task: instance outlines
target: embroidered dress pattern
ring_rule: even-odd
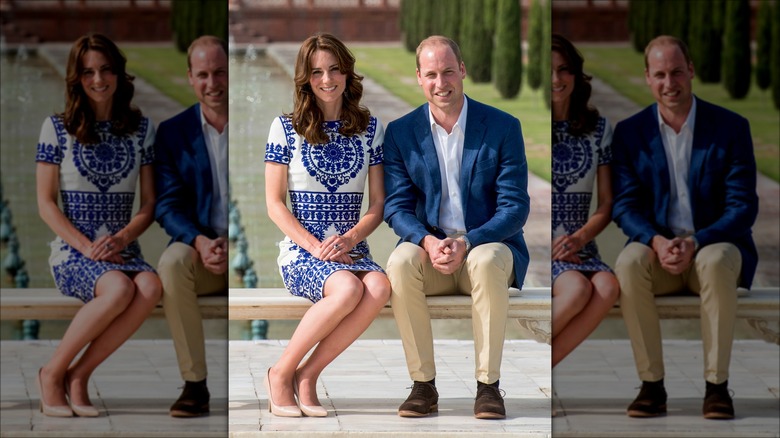
[[[63,213],[79,231],[92,241],[104,235],[116,234],[131,221],[136,186],[141,166],[151,164],[153,160],[154,129],[147,118],[143,118],[136,133],[125,137],[118,137],[110,132],[110,122],[97,122],[96,127],[101,142],[94,145],[83,145],[67,133],[61,116],[53,116],[44,120],[37,148],[36,161],[60,165],[60,193]],[[57,236],[51,243],[51,253],[49,261],[56,285],[63,294],[81,299],[85,303],[93,299],[95,286],[101,275],[108,271],[115,270],[130,272],[156,272],[143,258],[140,247],[136,240],[128,244],[121,254],[124,264],[91,260]]]
[[[359,220],[369,166],[382,164],[383,128],[373,115],[365,132],[348,138],[338,132],[342,122],[324,122],[323,127],[329,139],[328,143],[313,145],[296,133],[289,118],[282,116],[273,121],[265,151],[265,161],[288,165],[288,188],[292,213],[305,229],[320,240],[345,233],[356,225]],[[304,297],[314,302],[321,300],[325,282],[331,274],[340,270],[384,272],[380,266],[372,260],[368,244],[364,241],[360,242],[349,252],[354,261],[352,265],[319,260],[304,249],[295,244],[288,236],[280,243],[279,268],[285,287],[294,295]]]
[[[610,163],[612,158],[611,147],[612,130],[605,118],[600,117],[593,133],[576,137],[568,133],[569,123],[565,121],[553,121],[552,171],[552,217],[553,239],[566,234],[570,234],[585,225],[588,219],[593,189],[598,166]],[[583,263],[577,264],[556,260],[552,262],[552,274],[553,282],[563,271],[572,270],[591,272],[604,271],[613,272],[601,259],[595,241],[589,241],[578,254]]]

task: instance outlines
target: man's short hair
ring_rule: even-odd
[[[420,55],[423,49],[428,46],[443,44],[449,46],[456,57],[459,66],[462,62],[462,57],[461,52],[457,43],[448,37],[437,35],[433,35],[421,41],[416,50],[416,66],[418,71],[420,67]]]
[[[653,47],[660,45],[673,45],[678,47],[681,51],[685,59],[687,64],[691,64],[692,61],[689,50],[684,41],[676,37],[667,35],[662,35],[655,38],[648,43],[645,49],[644,54],[645,70],[649,68],[648,60],[649,54]]]
[[[228,46],[226,41],[222,39],[215,36],[208,35],[204,35],[194,40],[190,45],[187,52],[187,58],[188,70],[191,70],[191,56],[195,49],[200,46],[216,45],[221,47],[226,55],[228,55]]]

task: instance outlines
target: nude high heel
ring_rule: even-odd
[[[66,371],[65,380],[65,391],[68,398],[69,405],[72,410],[74,414],[80,417],[98,417],[99,413],[98,409],[91,405],[78,405],[72,402],[69,395],[69,388],[70,384],[69,377],[68,373]]]
[[[309,406],[304,404],[300,401],[298,385],[297,372],[294,376],[293,385],[294,391],[297,398],[298,405],[303,414],[304,415],[310,417],[328,417],[328,411],[324,407],[320,406]]]
[[[265,385],[268,395],[269,411],[274,415],[281,417],[301,417],[302,413],[298,406],[295,405],[291,406],[278,406],[274,403],[271,390],[270,381],[270,369],[269,367],[265,381]]]
[[[37,375],[36,380],[38,388],[40,395],[40,410],[44,415],[52,417],[73,417],[73,412],[69,406],[50,406],[45,403],[42,386],[41,380],[41,376],[42,368],[40,368]]]

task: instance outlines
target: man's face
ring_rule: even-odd
[[[227,56],[220,46],[211,44],[197,46],[192,53],[190,61],[191,67],[188,73],[189,82],[202,106],[220,113],[228,111],[228,63]]]
[[[463,100],[463,80],[466,75],[465,64],[458,62],[450,47],[445,44],[433,44],[425,47],[420,54],[419,61],[420,66],[417,72],[418,83],[422,88],[429,104],[447,113],[461,107]]]
[[[688,108],[692,101],[692,80],[694,76],[693,64],[686,61],[682,52],[676,45],[670,44],[654,46],[648,55],[648,66],[646,70],[646,81],[661,109],[675,111]]]

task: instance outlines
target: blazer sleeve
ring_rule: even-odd
[[[388,125],[384,138],[384,177],[386,194],[384,209],[384,219],[393,230],[402,240],[419,245],[423,238],[430,233],[422,222],[417,218],[416,209],[418,204],[419,192],[410,175],[403,156],[402,150],[403,144],[398,144],[411,135],[403,130],[408,129],[394,121]]]
[[[612,145],[613,158],[612,162],[613,192],[614,197],[612,215],[613,219],[628,237],[630,242],[638,242],[651,246],[652,238],[659,233],[654,226],[652,194],[646,192],[635,166],[639,165],[636,161],[639,140],[636,127],[628,126],[626,122],[619,122],[615,128]]]
[[[732,134],[729,139],[712,152],[708,158],[707,167],[701,171],[711,175],[703,175],[704,181],[698,189],[703,192],[709,190],[708,196],[723,201],[722,213],[716,218],[711,218],[713,222],[700,228],[698,223],[695,237],[701,246],[722,242],[730,242],[749,236],[758,213],[758,197],[756,192],[757,172],[749,123],[746,118],[736,116],[726,124],[719,125],[728,127],[727,131]],[[708,205],[694,204],[694,208],[711,211],[713,202],[704,202]],[[700,212],[695,212],[694,217],[698,216]],[[711,187],[722,184],[722,187]],[[725,136],[717,136],[721,139]]]
[[[467,236],[472,246],[494,242],[502,242],[521,232],[530,212],[530,199],[527,188],[528,184],[528,169],[520,123],[516,118],[510,118],[500,124],[506,129],[497,129],[492,132],[504,131],[504,137],[499,139],[498,156],[498,164],[499,170],[493,187],[495,191],[496,200],[495,205],[495,213],[484,223],[472,229],[468,223],[470,219],[466,217],[467,227]],[[472,187],[471,197],[479,197],[488,198],[489,193],[479,193],[479,187]],[[477,173],[472,180],[472,186],[483,186],[477,183],[480,178]]]
[[[187,138],[179,133],[176,125],[169,122],[165,122],[160,125],[155,142],[155,174],[156,200],[155,215],[156,219],[173,241],[182,242],[192,246],[196,237],[201,234],[205,234],[198,229],[196,218],[191,217],[193,209],[189,203],[191,202],[189,193],[192,189],[179,170],[181,157],[182,143]]]

